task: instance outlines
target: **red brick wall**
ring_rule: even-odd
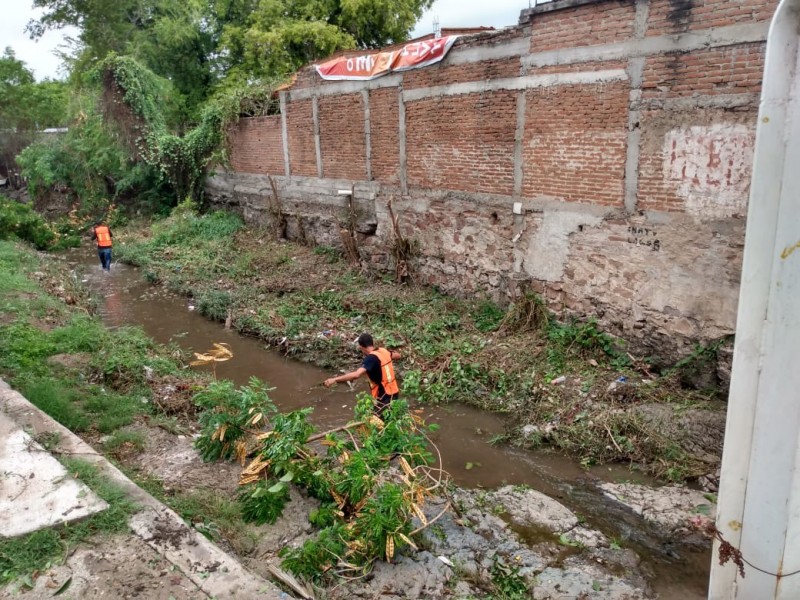
[[[648,22],[647,35],[651,36],[690,31],[770,20],[773,16],[779,0],[651,0]]]
[[[746,177],[743,168],[755,126],[755,107],[746,103],[760,92],[765,50],[763,42],[646,57],[643,71],[638,207],[671,211],[694,210],[712,197],[717,175],[731,186],[731,194],[718,194],[729,215],[738,214]],[[630,93],[630,80],[604,84],[562,84],[528,90],[523,145],[523,197],[543,197],[623,207]],[[501,90],[406,101],[406,181],[412,187],[510,195],[514,194],[514,167],[517,91]],[[482,83],[517,77],[523,73],[519,56],[459,64],[442,63],[422,69],[403,72],[401,86],[369,90],[372,178],[394,186],[400,182],[399,96],[405,91],[461,83]],[[618,42],[633,39],[635,0],[602,0],[576,7],[533,15],[530,26],[458,40],[453,51],[506,44],[530,32],[532,52]],[[318,97],[323,177],[363,180],[368,177],[363,96],[353,92]],[[779,0],[650,0],[647,35],[664,35],[730,25],[767,22]],[[339,82],[322,82],[310,66],[300,71],[290,89],[287,107],[288,141],[292,175],[317,177],[317,169],[311,99],[291,100],[292,91],[329,90]],[[235,131],[232,158],[234,170],[247,173],[281,173],[283,168],[279,121],[276,117],[243,121]],[[681,181],[676,165],[683,164],[679,151],[673,158],[668,145],[685,148],[697,147],[713,164],[718,153],[739,165],[732,175],[704,171],[700,179]],[[529,68],[532,76],[627,69],[627,59]],[[730,100],[720,95],[744,97],[745,108],[684,110],[711,96],[723,105]],[[721,139],[727,131],[741,144],[741,152]]]
[[[688,213],[711,218],[720,210],[719,216],[745,216],[748,196],[755,137],[756,108],[752,106],[749,110],[729,111],[722,109],[711,109],[672,112],[660,110],[642,112],[641,120],[643,130],[639,168],[639,193],[637,206],[641,209]]]
[[[399,90],[395,88],[384,88],[370,91],[369,99],[370,103],[371,155],[372,174],[374,179],[383,183],[394,184],[399,182],[400,157],[399,140]]]
[[[287,103],[287,129],[290,160],[291,175],[317,176],[316,155],[313,126],[312,100],[298,100]]]
[[[623,206],[624,176],[625,172],[629,86],[626,81],[600,85],[573,85],[527,90],[526,123],[523,151],[523,195],[529,197],[543,195],[556,197],[568,201],[578,201],[617,206]]]
[[[427,99],[406,103],[408,185],[430,188],[438,188],[509,195],[513,193],[514,141],[516,122],[516,93],[507,91]]]
[[[404,74],[403,89],[409,89],[425,87],[446,85],[454,83],[508,78],[519,76],[521,71],[519,59],[512,59],[490,60],[474,63],[470,63],[446,66],[436,65],[427,68],[409,71]]]
[[[617,0],[585,5],[579,7],[535,15],[532,21],[531,42],[531,52],[618,42],[632,37],[635,11],[634,1],[630,0]]]
[[[763,43],[753,43],[718,49],[697,51],[687,54],[672,54],[649,57],[646,61],[642,88],[644,99],[684,97],[699,95],[710,96],[721,94],[759,93],[761,88],[765,47]]]
[[[341,178],[357,180],[367,179],[366,157],[365,119],[364,106],[361,93],[336,96],[327,96],[319,98],[318,105],[321,150],[323,165],[323,176],[329,178]]]
[[[275,175],[283,175],[285,170],[283,154],[281,127],[281,117],[277,115],[240,120],[230,131],[230,135],[235,141],[231,149],[231,165],[235,172],[245,173]]]

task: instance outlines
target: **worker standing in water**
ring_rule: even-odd
[[[109,273],[112,257],[112,240],[113,236],[110,228],[101,221],[97,221],[94,225],[92,231],[92,240],[96,240],[97,244],[98,253],[103,270]]]
[[[353,381],[367,374],[370,385],[370,389],[374,402],[374,412],[380,417],[394,399],[399,398],[399,389],[394,372],[393,361],[401,358],[401,354],[397,351],[384,348],[375,348],[372,336],[367,333],[362,333],[356,340],[359,349],[364,357],[360,368],[348,373],[326,379],[324,385],[328,388],[337,383]]]

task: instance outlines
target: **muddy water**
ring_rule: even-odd
[[[623,466],[599,467],[587,473],[576,461],[549,451],[524,451],[488,443],[492,437],[504,431],[502,419],[497,415],[462,405],[442,407],[421,406],[426,422],[440,424],[440,429],[432,438],[440,450],[444,468],[459,486],[492,488],[507,484],[525,484],[558,499],[573,510],[585,516],[589,524],[637,551],[650,566],[655,577],[651,583],[661,599],[690,600],[705,598],[709,568],[708,552],[689,553],[682,549],[678,552],[665,548],[654,532],[647,532],[640,520],[607,500],[586,482],[588,478],[616,481],[652,482]],[[154,339],[162,343],[175,343],[187,350],[201,352],[210,348],[215,341],[229,343],[234,355],[232,360],[216,365],[216,377],[229,379],[241,385],[256,376],[274,388],[269,395],[280,409],[285,411],[310,406],[314,408],[312,419],[321,431],[340,425],[351,419],[356,391],[343,384],[328,390],[319,384],[333,374],[310,365],[287,359],[255,339],[243,336],[203,317],[196,311],[192,301],[147,283],[135,268],[114,263],[111,273],[103,273],[92,253],[84,250],[67,255],[67,259],[102,298],[100,313],[107,326],[139,325]],[[358,367],[361,360],[354,350],[351,368]]]

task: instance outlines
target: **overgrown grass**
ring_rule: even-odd
[[[21,245],[0,240],[0,305],[3,315],[0,321],[0,374],[37,406],[76,433],[94,430],[105,435],[132,423],[139,415],[151,412],[148,376],[157,377],[180,372],[180,366],[165,349],[157,345],[139,328],[120,328],[110,332],[97,318],[90,316],[91,306],[87,295],[81,295],[79,288],[70,294],[70,305],[59,294],[76,284],[73,276]],[[59,355],[85,356],[80,368],[72,369],[59,366],[51,359]]]
[[[70,474],[84,483],[109,505],[108,509],[75,523],[69,523],[57,528],[43,529],[22,537],[9,539],[0,539],[0,583],[4,584],[17,580],[22,580],[24,586],[33,587],[32,577],[34,573],[43,571],[52,565],[62,562],[70,549],[95,535],[121,533],[128,530],[128,518],[136,509],[135,505],[127,498],[124,492],[100,474],[96,467],[83,461],[73,459],[62,461]]]

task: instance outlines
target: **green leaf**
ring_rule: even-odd
[[[267,491],[271,493],[277,493],[283,490],[286,486],[286,484],[282,482],[279,482],[274,485],[270,487]]]
[[[287,483],[292,481],[293,477],[293,473],[292,472],[288,472],[280,478],[280,482],[282,482]]]

